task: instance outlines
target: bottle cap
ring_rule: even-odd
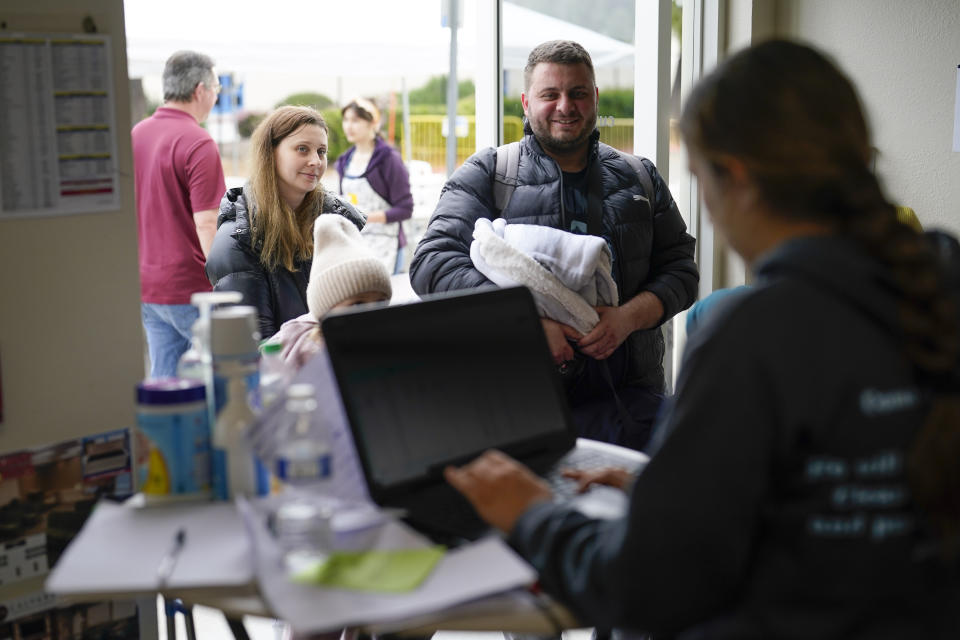
[[[209,291],[205,292],[196,292],[191,295],[191,304],[203,310],[204,307],[209,310],[214,305],[239,303],[243,297],[242,293],[235,291]]]
[[[136,390],[136,399],[139,404],[158,405],[164,405],[203,401],[206,396],[204,384],[200,381],[177,378],[160,378],[145,380],[138,384]]]
[[[259,357],[258,344],[260,336],[258,326],[256,307],[251,306],[238,305],[220,308],[212,311],[211,316],[211,351],[214,358],[232,358]]]
[[[261,353],[265,355],[268,354],[277,354],[281,353],[283,347],[283,343],[275,342],[271,343],[267,342],[268,343],[262,343],[260,347]]]

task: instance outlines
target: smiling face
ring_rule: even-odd
[[[346,109],[343,114],[342,125],[347,140],[352,144],[362,143],[372,141],[376,135],[376,128],[373,122],[363,118],[353,109]]]
[[[308,124],[301,127],[280,141],[274,151],[278,187],[281,197],[291,208],[296,209],[307,194],[317,188],[320,179],[327,167],[327,153],[328,139],[327,134],[321,126]]]
[[[591,134],[596,127],[598,94],[590,69],[584,64],[563,64],[544,62],[536,65],[531,74],[529,87],[521,96],[524,112],[536,137],[546,152],[553,156],[558,155],[567,156],[585,151]]]

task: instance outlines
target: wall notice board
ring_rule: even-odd
[[[110,36],[91,34],[3,33],[0,37],[0,219],[112,211],[120,207]]]

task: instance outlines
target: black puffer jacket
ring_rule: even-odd
[[[594,130],[588,163],[600,162],[603,202],[603,235],[613,248],[615,264],[613,275],[618,285],[621,301],[626,301],[643,291],[651,291],[662,301],[665,311],[661,323],[689,306],[696,298],[699,275],[694,259],[695,240],[689,234],[666,184],[650,161],[643,159],[653,181],[654,194],[645,194],[634,170],[615,149],[598,142],[599,132]],[[472,264],[469,249],[476,220],[482,217],[492,219],[498,216],[493,200],[492,181],[496,161],[493,148],[474,154],[453,174],[444,187],[436,210],[412,260],[410,275],[413,288],[419,294],[474,287],[491,284]],[[510,223],[529,224],[563,228],[562,174],[556,162],[544,153],[527,123],[519,160],[518,185],[502,216]],[[661,331],[654,329],[634,332],[628,339],[629,359],[628,384],[662,389],[664,344]],[[653,216],[644,202],[634,199],[635,194],[649,197],[653,204]]]
[[[293,272],[281,266],[269,271],[260,261],[261,245],[252,246],[249,206],[241,186],[227,190],[221,202],[217,223],[218,229],[206,263],[206,273],[215,291],[240,291],[243,295],[243,303],[257,308],[262,339],[275,334],[282,323],[308,312],[306,292],[312,260],[298,262]],[[347,218],[361,230],[366,219],[349,204],[330,192],[324,192],[322,214],[339,214]]]

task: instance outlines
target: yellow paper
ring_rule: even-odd
[[[361,552],[335,552],[324,561],[308,569],[299,572],[291,577],[295,582],[355,590],[387,592],[410,592],[421,584],[445,553],[446,549],[441,545],[426,548],[403,550],[376,550]]]

